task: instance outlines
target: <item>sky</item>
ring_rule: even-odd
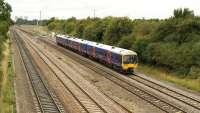
[[[94,11],[96,17],[100,17],[102,18],[108,16],[118,16],[116,17],[126,16],[133,19],[144,18],[148,19],[153,18],[158,18],[163,19],[168,18],[173,15],[173,10],[179,8],[188,8],[192,10],[194,10],[195,15],[199,15],[200,17],[200,0],[4,0],[7,2],[11,5],[13,10],[12,14],[12,18],[15,19],[16,16],[21,17],[27,17],[29,20],[34,19],[39,19],[40,15],[40,10],[41,12],[41,18],[44,19],[48,19],[52,17],[56,17],[62,19],[64,19],[72,17],[81,18],[94,17]]]

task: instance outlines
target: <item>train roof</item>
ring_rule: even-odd
[[[114,53],[119,54],[127,55],[132,54],[137,55],[137,53],[133,51],[121,48],[108,45],[100,43],[90,41],[86,41],[89,42],[87,44],[97,47],[103,49],[114,52]]]
[[[73,37],[68,38],[70,39],[77,42],[86,44],[86,41],[85,40]]]
[[[56,37],[67,38],[65,35],[61,35],[60,34],[56,35]]]
[[[133,51],[121,48],[108,45],[103,44],[99,44],[99,47],[103,49],[111,51],[117,54],[128,55],[132,55],[132,54],[136,55],[137,54]]]
[[[107,50],[113,52],[117,54],[126,55],[137,55],[137,53],[133,51],[117,47],[104,44],[95,42],[82,39],[73,37],[71,37],[63,35],[56,35],[59,37],[67,39],[81,43],[90,45],[96,47]]]

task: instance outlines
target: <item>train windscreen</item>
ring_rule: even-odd
[[[123,56],[123,63],[126,64],[134,64],[138,62],[138,60],[137,55],[127,55]]]

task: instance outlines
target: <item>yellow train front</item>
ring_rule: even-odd
[[[122,64],[121,65],[123,72],[128,73],[133,73],[136,68],[137,68],[138,64],[138,58],[136,53],[132,51],[127,52],[129,53],[123,54],[122,55]]]
[[[137,53],[133,51],[129,50],[116,47],[112,49],[111,48],[112,56],[112,62],[113,68],[117,69],[119,71],[126,73],[133,73],[136,68],[137,68],[138,64],[138,60]]]

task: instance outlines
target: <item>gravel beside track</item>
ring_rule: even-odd
[[[29,76],[30,81],[34,91],[37,101],[39,104],[39,105],[35,107],[39,108],[37,110],[37,112],[42,113],[64,113],[64,111],[59,101],[53,93],[48,89],[46,85],[42,79],[40,74],[36,66],[32,60],[30,54],[24,45],[21,41],[21,40],[18,34],[13,29],[12,31],[15,35],[15,39],[19,48],[21,55],[22,58],[25,65],[25,67]]]

